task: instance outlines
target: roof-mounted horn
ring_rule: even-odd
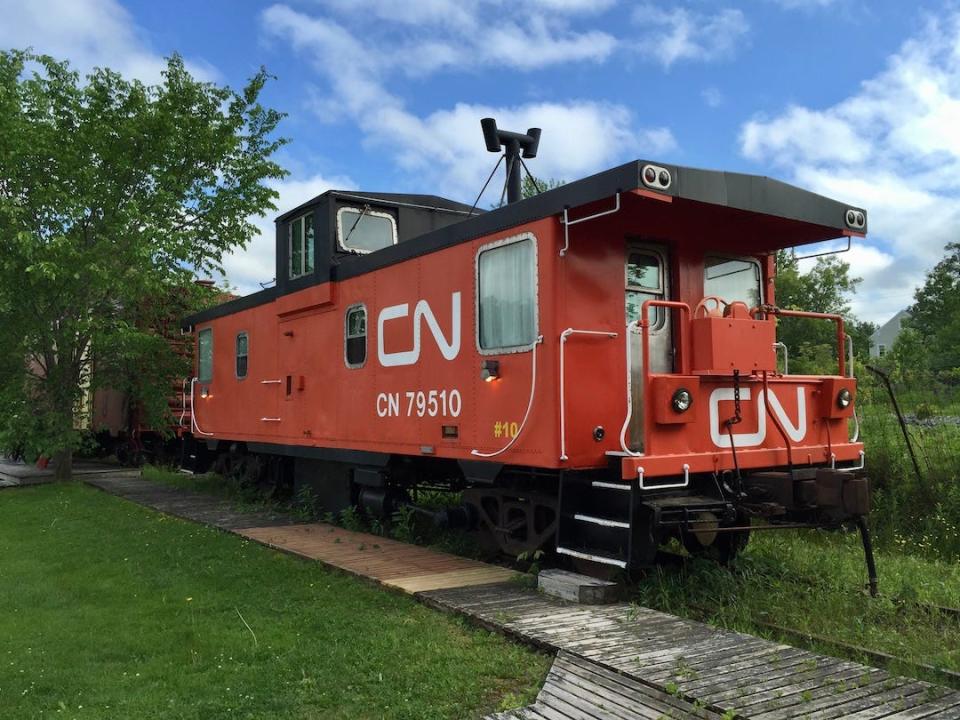
[[[541,128],[530,128],[523,134],[498,129],[495,118],[482,118],[481,123],[487,150],[491,152],[500,152],[503,147],[506,162],[506,175],[507,198],[508,203],[513,203],[522,199],[521,167],[525,168],[520,157],[529,159],[536,158],[541,132]]]

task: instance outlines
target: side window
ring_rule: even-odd
[[[629,250],[627,258],[625,284],[626,322],[630,323],[639,319],[641,308],[645,301],[665,299],[663,264],[660,256],[653,252],[641,250]],[[666,308],[652,306],[649,310],[649,321],[652,329],[659,329],[664,325],[666,317]]]
[[[537,305],[536,264],[534,240],[531,236],[520,240],[481,250],[478,259],[478,337],[480,350],[500,350],[523,349],[533,344],[537,336]]]
[[[206,328],[198,332],[198,345],[197,349],[198,359],[198,380],[204,383],[211,382],[213,373],[213,340],[211,328]]]
[[[759,306],[762,302],[762,277],[759,263],[753,260],[714,256],[707,256],[704,260],[704,295],[718,296],[729,302],[741,301],[751,308]]]
[[[288,226],[289,279],[293,279],[313,272],[314,256],[314,237],[313,214],[309,213],[291,221]]]
[[[878,353],[879,357],[881,357],[885,356],[886,352],[886,345],[882,344],[881,343],[878,347]]]
[[[366,308],[361,304],[347,309],[345,319],[345,360],[347,367],[354,368],[362,367],[365,363],[367,346],[366,342],[367,338]]]
[[[237,333],[236,340],[236,375],[237,379],[242,379],[246,377],[248,373],[248,336],[246,332]]]
[[[338,244],[341,250],[364,254],[397,244],[397,231],[395,218],[388,213],[372,210],[368,205],[362,208],[344,207],[339,209],[337,215]]]

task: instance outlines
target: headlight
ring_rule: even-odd
[[[691,393],[682,387],[674,392],[671,402],[673,408],[676,412],[681,413],[687,411],[692,404],[693,399]]]
[[[837,404],[839,408],[844,409],[850,405],[852,401],[852,397],[851,393],[848,388],[844,388],[839,391],[837,398]]]

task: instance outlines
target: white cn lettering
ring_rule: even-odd
[[[409,313],[409,304],[405,303],[384,308],[378,315],[377,336],[378,357],[381,365],[386,367],[410,365],[414,364],[419,360],[421,348],[421,318],[425,321],[441,353],[446,360],[453,360],[459,353],[461,341],[461,292],[453,292],[451,300],[452,323],[451,332],[451,340],[447,340],[427,301],[421,299],[415,306],[413,317],[413,346],[411,350],[396,352],[387,352],[384,347],[384,326],[386,322],[406,317]]]
[[[798,412],[796,425],[790,419],[774,391],[770,390],[769,405],[792,442],[801,442],[805,437],[807,426],[805,394],[802,387],[796,387]],[[722,423],[719,411],[720,401],[734,401],[734,390],[730,388],[717,388],[711,394],[709,402],[710,429],[712,442],[718,447],[731,448],[731,440],[725,424],[726,417]],[[736,447],[757,447],[765,441],[767,430],[767,410],[763,390],[759,391],[757,399],[758,428],[755,432],[742,433],[734,432]],[[740,394],[743,401],[751,400],[751,388],[742,388]]]

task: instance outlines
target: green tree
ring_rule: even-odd
[[[272,207],[276,194],[264,181],[286,174],[270,157],[284,141],[273,136],[282,115],[261,105],[258,98],[269,76],[261,69],[240,92],[193,79],[178,56],[169,59],[160,84],[150,86],[101,68],[82,79],[64,63],[24,51],[0,52],[0,278],[0,348],[0,400],[6,403],[0,423],[0,442],[28,441],[35,452],[57,456],[59,476],[68,477],[80,435],[74,426],[74,412],[85,388],[107,382],[123,368],[154,369],[172,352],[142,316],[168,313],[170,299],[188,297],[194,273],[218,271],[225,251],[245,245],[256,231],[249,218]]]
[[[808,272],[801,273],[796,255],[789,251],[780,251],[777,256],[776,301],[781,308],[836,314],[844,316],[846,333],[852,337],[855,350],[860,359],[867,357],[870,345],[870,337],[877,329],[872,323],[859,321],[852,316],[850,299],[862,279],[850,276],[850,264],[835,255],[820,257]],[[834,324],[822,320],[791,318],[783,318],[778,325],[778,339],[786,344],[790,353],[791,373],[830,373],[836,371],[836,333]]]
[[[535,177],[529,174],[525,174],[522,181],[522,197],[525,199],[533,197],[543,192],[559,187],[565,183],[561,180],[553,178],[545,179]]]
[[[910,315],[909,326],[915,329],[929,344],[930,365],[937,371],[960,367],[960,243],[951,243],[946,246],[947,255],[927,275],[924,283],[915,293],[915,301],[909,310]]]

